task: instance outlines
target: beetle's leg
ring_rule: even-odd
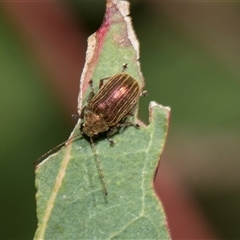
[[[139,123],[127,122],[122,122],[124,123],[120,123],[118,124],[114,127],[110,129],[107,133],[107,137],[110,144],[112,147],[114,144],[114,142],[110,137],[115,134],[115,133],[119,131],[120,128],[129,126],[133,126],[137,128],[141,127],[140,126],[140,124]]]
[[[135,114],[133,112],[129,112],[128,115],[127,113],[125,117],[131,117]]]
[[[140,95],[141,96],[147,96],[148,94],[147,90],[145,90],[141,92]]]
[[[123,71],[124,73],[127,68],[127,63],[125,63],[123,64],[122,73]]]
[[[124,127],[129,126],[133,126],[137,128],[141,127],[140,126],[140,123],[126,122],[122,122],[124,123],[120,123],[116,125],[116,126],[109,129],[107,133],[107,138],[111,146],[115,145],[114,144],[114,142],[110,137],[116,133],[116,132],[120,130],[118,129]]]
[[[90,101],[93,97],[95,94],[94,88],[93,87],[93,83],[92,78],[89,82],[89,83],[91,90],[91,91],[88,96],[87,102],[91,102]]]
[[[71,117],[75,119],[81,118],[79,116],[79,115],[80,114],[72,114]]]
[[[84,114],[87,109],[87,106],[84,106],[81,111],[80,115],[78,114],[72,114],[71,116],[75,119],[80,119],[78,118],[83,119],[84,118]]]
[[[72,117],[75,119],[79,118],[82,119],[84,118],[84,114],[87,109],[87,105],[86,105],[81,109],[81,113],[79,114],[72,114]],[[93,86],[93,81],[91,80],[90,79],[89,84],[91,88],[91,91],[88,96],[87,102],[88,102],[92,99],[95,94]]]
[[[110,137],[115,134],[118,130],[117,127],[112,127],[114,128],[110,128],[107,133],[107,138],[111,146],[115,145],[114,144],[114,142]]]
[[[110,78],[111,77],[105,77],[107,78],[100,79],[99,84],[99,90],[102,86],[103,84],[103,80],[104,81]]]
[[[111,77],[105,77],[107,78],[100,79],[99,84],[99,90],[102,86],[104,81],[110,78]],[[127,68],[128,67],[127,63],[124,63],[122,67],[122,72],[124,72]]]
[[[140,126],[140,123],[126,122],[122,123],[117,124],[118,129],[119,128],[129,126],[133,126],[137,128],[141,127]]]
[[[111,146],[112,146],[116,143],[109,137],[107,137],[108,140]]]

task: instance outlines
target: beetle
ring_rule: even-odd
[[[96,95],[93,89],[92,82],[91,80],[89,83],[92,89],[88,99],[88,104],[83,107],[80,114],[79,118],[84,120],[81,124],[80,130],[83,134],[87,135],[90,139],[96,137],[101,133],[105,132],[109,141],[111,145],[115,145],[114,144],[113,140],[109,137],[117,130],[115,129],[124,126],[130,126],[140,127],[140,123],[124,122],[122,121],[127,117],[133,115],[131,111],[133,110],[137,103],[140,96],[145,94],[146,92],[141,92],[138,82],[127,73],[118,73],[108,79],[107,83],[103,84],[104,79],[100,79],[99,90]]]
[[[124,64],[123,67],[123,72],[113,75],[112,77],[101,79],[99,83],[99,91],[95,94],[93,86],[93,82],[91,79],[89,82],[91,89],[91,91],[88,97],[87,104],[81,110],[80,115],[73,115],[73,117],[80,118],[81,120],[80,130],[81,134],[88,136],[95,154],[99,172],[102,181],[105,194],[107,195],[107,191],[106,186],[104,179],[103,172],[100,166],[100,162],[97,156],[95,147],[93,139],[99,136],[99,134],[105,133],[110,143],[110,145],[114,145],[114,141],[110,138],[116,131],[122,127],[128,126],[132,126],[139,128],[141,124],[126,121],[126,118],[133,115],[133,111],[138,102],[140,96],[146,96],[147,91],[142,91],[137,81],[133,77],[126,73],[124,71],[128,65]],[[105,79],[108,81],[104,84]]]

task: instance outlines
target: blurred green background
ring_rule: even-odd
[[[132,1],[131,14],[140,46],[141,65],[149,96],[141,100],[139,116],[148,123],[148,104],[151,99],[172,108],[170,129],[164,154],[163,161],[168,163],[180,178],[183,186],[187,189],[220,238],[231,239],[240,239],[240,173],[240,106],[240,4],[224,2],[162,2]],[[87,36],[96,31],[102,22],[105,6],[104,1],[88,2],[83,1],[67,3],[45,3],[57,6],[54,12],[58,18],[62,14],[79,32],[78,37],[83,39],[83,43],[78,41],[70,40],[70,36],[63,31],[58,33],[61,37],[56,42],[47,39],[55,32],[49,28],[45,39],[36,28],[47,19],[53,22],[58,20],[53,13],[39,14],[39,23],[32,22],[30,15],[21,16],[24,7],[36,15],[45,8],[39,3],[0,3],[0,103],[1,107],[0,188],[0,239],[32,239],[36,226],[34,172],[32,162],[52,147],[67,139],[75,123],[69,115],[76,112],[77,102],[78,83],[85,56]],[[58,43],[67,39],[79,47],[79,51],[68,51],[69,55],[76,54],[74,63],[66,71],[66,76],[59,70],[70,61]],[[49,48],[49,55],[39,47],[41,43]],[[69,29],[63,20],[61,29]],[[55,58],[64,62],[55,64]],[[70,96],[63,96],[64,89]],[[66,81],[61,83],[61,77],[65,77]],[[33,7],[38,9],[35,13]],[[52,55],[55,50],[56,56]]]

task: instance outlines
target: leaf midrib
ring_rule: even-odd
[[[58,174],[56,178],[56,181],[51,194],[48,203],[47,201],[47,206],[42,219],[43,220],[42,223],[41,227],[39,231],[39,239],[44,239],[45,231],[46,233],[47,224],[50,218],[54,205],[57,195],[61,186],[66,173],[66,170],[69,162],[71,158],[70,151],[71,153],[71,148],[70,146],[66,146],[66,151],[64,155],[63,160],[60,166]]]

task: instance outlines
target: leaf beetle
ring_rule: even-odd
[[[122,72],[107,78],[101,79],[99,83],[99,89],[96,95],[93,86],[93,82],[91,79],[89,82],[91,89],[91,91],[88,97],[87,104],[81,110],[80,115],[73,115],[73,117],[81,119],[80,132],[84,135],[88,136],[90,140],[93,149],[95,153],[96,159],[100,176],[102,180],[104,192],[107,196],[107,192],[106,185],[104,179],[103,172],[100,166],[100,162],[97,156],[93,138],[98,137],[98,135],[102,133],[106,133],[106,137],[109,139],[110,145],[114,145],[114,141],[110,137],[117,131],[122,127],[128,126],[132,126],[139,128],[141,124],[127,121],[126,122],[126,118],[133,115],[133,111],[138,102],[140,96],[146,96],[148,91],[142,91],[137,81],[133,77],[123,71],[127,68],[127,64],[124,64]],[[108,81],[104,84],[105,79]]]

